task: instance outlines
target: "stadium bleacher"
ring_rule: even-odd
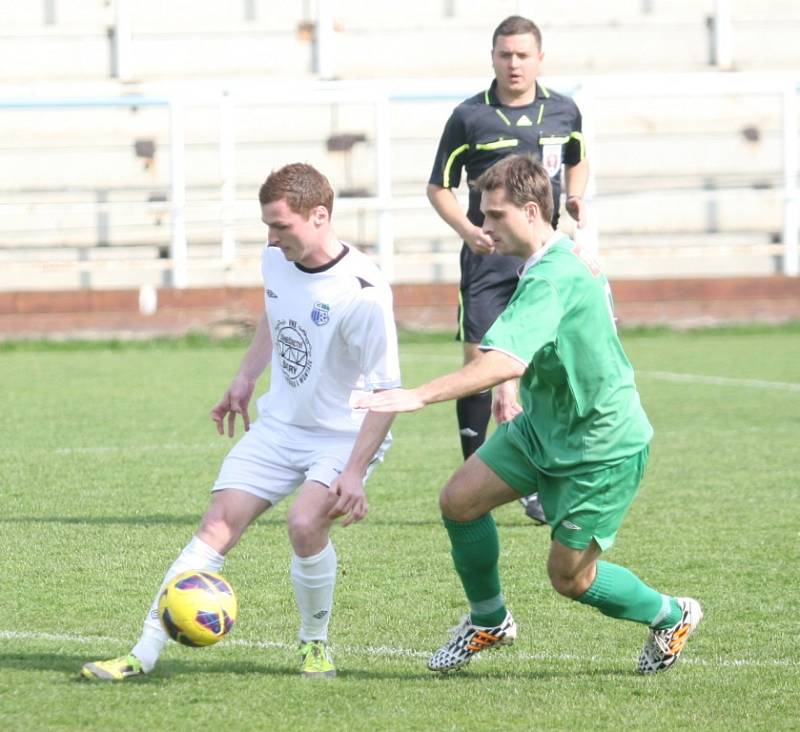
[[[441,125],[458,99],[483,87],[490,80],[490,31],[502,16],[516,12],[534,17],[543,28],[546,82],[578,95],[590,133],[595,195],[592,209],[600,234],[600,251],[612,276],[771,274],[781,271],[780,240],[783,213],[782,96],[757,92],[757,79],[740,92],[681,95],[679,73],[713,81],[740,72],[758,72],[778,89],[795,73],[792,35],[800,29],[800,5],[776,0],[757,5],[737,0],[728,3],[734,52],[727,70],[714,72],[713,2],[623,0],[542,5],[526,2],[362,3],[340,0],[334,5],[332,55],[340,95],[319,95],[314,66],[313,22],[304,3],[179,1],[122,3],[52,0],[44,5],[0,3],[0,115],[5,133],[0,234],[0,288],[119,287],[168,283],[170,228],[170,115],[167,107],[92,107],[2,108],[2,103],[22,98],[95,99],[136,94],[184,97],[186,220],[190,285],[257,282],[254,262],[264,234],[252,202],[266,171],[294,159],[307,160],[328,172],[342,199],[335,218],[340,235],[374,250],[379,225],[370,200],[379,193],[376,107],[372,97],[347,93],[346,81],[366,80],[376,88],[393,81],[421,89],[418,99],[396,97],[390,104],[391,178],[396,281],[455,280],[459,243],[424,201],[424,188]],[[221,217],[220,98],[229,89],[235,110],[231,128],[236,141],[234,229],[238,246],[235,261],[220,266]],[[128,14],[131,34],[129,75],[117,79],[113,30],[123,8]],[[280,100],[291,85],[311,90],[308,100]],[[632,74],[638,87],[649,78],[653,93],[629,90]],[[338,135],[350,136],[352,146],[329,144]],[[619,74],[616,88],[608,82],[610,74]]]

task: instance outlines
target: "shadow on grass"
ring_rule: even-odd
[[[36,525],[41,524],[92,525],[175,525],[196,527],[200,523],[201,513],[188,515],[178,515],[160,514],[120,516],[77,516],[73,517],[55,516],[32,516],[0,517],[0,524]],[[367,518],[363,526],[410,527],[442,527],[442,522],[437,519],[405,519],[397,520]],[[258,519],[255,525],[274,525],[284,527],[286,518],[276,516]]]
[[[199,514],[184,515],[152,514],[153,515],[109,516],[77,516],[73,517],[61,516],[28,516],[6,517],[0,518],[0,524],[32,524],[99,525],[154,525],[158,524],[169,525],[198,525],[201,517]],[[276,519],[274,523],[280,523]]]
[[[135,679],[135,683],[161,683],[175,676],[188,675],[201,673],[208,674],[262,675],[294,677],[298,675],[297,668],[293,665],[283,665],[236,661],[232,662],[204,664],[190,663],[171,659],[160,664],[157,670],[152,673]],[[37,671],[50,671],[65,674],[77,682],[92,683],[80,677],[80,670],[86,662],[92,660],[91,655],[81,655],[39,652],[27,653],[0,653],[0,668],[12,670],[16,672]]]
[[[509,680],[533,681],[580,677],[595,678],[641,678],[632,671],[612,668],[561,669],[552,667],[544,668],[519,668],[512,671],[471,668],[445,674],[434,674],[424,669],[407,671],[390,669],[360,669],[351,667],[338,669],[337,681],[394,681],[417,682],[421,681],[443,684],[462,684]],[[169,660],[161,663],[153,673],[131,680],[125,683],[162,685],[166,682],[199,674],[209,674],[295,678],[305,683],[309,682],[300,676],[295,664],[265,663],[242,661],[203,663],[192,663],[179,660]],[[18,673],[46,671],[62,674],[75,683],[94,684],[80,677],[80,669],[90,658],[85,656],[38,652],[37,653],[0,653],[0,668]],[[93,682],[98,686],[114,686],[114,683]]]

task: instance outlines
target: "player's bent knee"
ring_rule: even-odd
[[[290,512],[287,518],[287,527],[290,541],[295,550],[312,546],[317,546],[327,535],[331,522],[324,516],[294,512]]]
[[[441,514],[448,519],[455,521],[469,521],[479,517],[478,515],[472,515],[475,513],[470,504],[465,498],[459,487],[459,483],[448,482],[442,490],[439,497],[439,503]]]
[[[591,580],[588,574],[584,572],[573,574],[564,572],[562,568],[548,563],[548,574],[552,587],[561,595],[570,599],[576,599],[585,593],[591,584]]]
[[[213,511],[209,511],[203,518],[199,529],[197,533],[198,537],[211,546],[223,556],[236,544],[244,529],[240,527],[232,526],[225,516]]]

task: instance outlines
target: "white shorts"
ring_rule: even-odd
[[[293,426],[284,426],[266,419],[257,419],[224,459],[212,491],[231,489],[243,490],[275,505],[293,492],[305,481],[312,480],[329,487],[333,481],[342,471],[351,453],[356,437]],[[364,481],[382,459],[391,442],[388,436],[370,463]]]

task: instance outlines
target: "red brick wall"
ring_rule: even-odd
[[[0,338],[30,337],[118,336],[140,337],[156,334],[178,334],[196,330],[210,330],[218,333],[233,332],[258,318],[263,306],[262,289],[257,288],[196,288],[183,290],[163,289],[158,291],[158,311],[150,316],[140,315],[138,307],[138,292],[133,290],[29,292],[0,293]],[[624,280],[613,283],[616,312],[622,325],[663,324],[687,326],[737,322],[777,322],[800,319],[800,278],[768,277],[764,278]],[[398,322],[403,328],[456,331],[457,289],[455,284],[395,285],[395,309]]]

